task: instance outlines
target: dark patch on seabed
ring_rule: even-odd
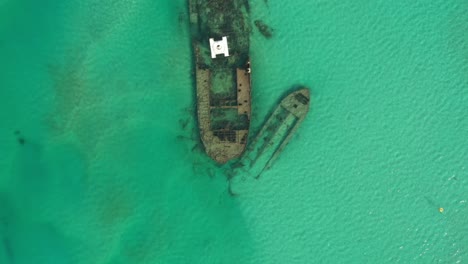
[[[9,203],[6,195],[1,193],[0,194],[0,251],[4,250],[6,258],[8,262],[4,264],[14,264],[14,256],[12,244],[7,234],[12,232],[8,230],[12,228],[11,224],[15,222],[14,218],[15,214],[10,203]],[[5,263],[0,263],[1,264]]]
[[[23,145],[27,142],[26,141],[24,137],[19,130],[16,130],[14,133],[16,137],[16,139],[18,143],[18,144]]]
[[[267,38],[271,38],[273,36],[273,32],[274,30],[269,26],[261,20],[255,20],[254,23],[257,28],[262,35]]]
[[[191,152],[204,152],[204,148],[199,135],[198,132],[198,127],[196,123],[196,119],[192,118],[182,118],[180,119],[179,120],[179,124],[181,128],[181,130],[185,132],[184,134],[179,135],[176,137],[177,141],[185,141],[192,142],[195,144],[190,148]],[[187,114],[191,116],[196,114],[196,110],[192,107],[187,107],[187,108],[183,110],[185,115]]]
[[[6,263],[10,264],[13,264],[14,262],[14,256],[10,240],[5,237],[3,237],[2,241],[3,247],[5,251],[7,260],[8,262]]]

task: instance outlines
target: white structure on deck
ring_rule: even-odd
[[[224,54],[225,57],[228,57],[229,55],[228,45],[227,38],[225,35],[220,41],[216,41],[212,38],[209,39],[210,42],[211,56],[213,59],[217,57],[215,56],[219,54]]]

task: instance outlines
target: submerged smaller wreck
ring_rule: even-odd
[[[249,57],[249,37],[251,30],[248,15],[248,2],[244,0],[188,0],[189,6],[191,36],[194,58],[194,66],[197,106],[198,124],[201,140],[208,155],[217,162],[222,164],[241,155],[245,149],[250,125],[251,103],[251,73]]]
[[[273,35],[273,29],[270,27],[265,23],[261,20],[256,20],[255,19],[254,24],[262,35],[267,38],[271,38]]]
[[[269,168],[285,147],[304,119],[309,111],[310,99],[310,91],[306,88],[302,88],[287,95],[279,104],[271,115],[267,120],[239,162],[233,164],[233,170],[242,175],[234,175],[230,182],[230,192],[234,194],[238,193],[238,187],[247,181],[258,178],[264,170]]]

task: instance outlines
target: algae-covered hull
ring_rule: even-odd
[[[286,96],[280,103],[265,123],[255,138],[251,143],[247,151],[238,162],[233,166],[239,171],[252,178],[258,178],[265,168],[269,168],[285,147],[300,125],[309,111],[310,97],[310,92],[306,87],[293,92]]]
[[[198,124],[201,138],[207,154],[218,163],[224,163],[233,158],[239,157],[243,152],[246,145],[250,123],[251,103],[251,90],[249,52],[249,35],[251,30],[248,15],[248,5],[247,0],[189,0],[191,34],[191,38],[194,56],[195,84],[196,88]]]

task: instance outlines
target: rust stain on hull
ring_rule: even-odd
[[[197,103],[197,112],[200,135],[206,152],[212,159],[219,163],[225,163],[231,159],[239,157],[245,150],[250,125],[251,103],[251,73],[249,57],[249,35],[251,30],[248,18],[248,8],[245,1],[231,0],[214,0],[210,1],[196,0],[189,0],[192,45],[194,54]],[[210,49],[210,39],[219,40],[226,36],[229,47],[229,56],[217,56],[213,58]]]

